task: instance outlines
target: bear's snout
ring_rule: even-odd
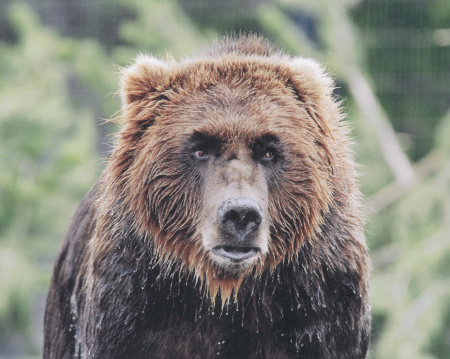
[[[255,239],[262,220],[263,212],[256,200],[243,198],[242,199],[228,198],[218,209],[218,217],[221,229],[223,234],[221,243],[213,248],[212,252],[217,255],[227,258],[235,262],[238,262],[255,256],[262,249],[255,243]]]
[[[238,243],[243,242],[252,237],[258,229],[262,219],[262,210],[256,201],[251,199],[242,199],[230,198],[223,203],[218,209],[218,214],[222,229],[226,237],[229,241]]]

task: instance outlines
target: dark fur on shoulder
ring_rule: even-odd
[[[359,208],[360,196],[355,181],[354,164],[349,152],[347,134],[339,104],[332,98],[333,82],[316,62],[309,59],[288,57],[262,38],[241,36],[220,42],[199,56],[177,63],[172,60],[164,62],[148,56],[138,56],[136,63],[123,71],[121,93],[123,102],[122,127],[106,170],[80,206],[72,222],[56,262],[46,308],[44,358],[290,358],[333,359],[365,358],[369,345],[370,315],[368,294],[370,266]]]

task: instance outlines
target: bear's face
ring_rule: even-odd
[[[310,239],[319,228],[331,199],[332,157],[329,149],[326,120],[320,112],[327,103],[328,94],[315,93],[308,97],[308,92],[314,91],[314,83],[323,80],[312,72],[310,61],[305,62],[306,70],[299,75],[292,63],[282,67],[251,59],[238,63],[230,58],[233,67],[224,59],[207,63],[188,63],[184,67],[162,63],[151,58],[143,58],[125,72],[122,90],[125,124],[119,135],[119,142],[106,174],[115,178],[117,192],[110,197],[126,198],[123,211],[134,223],[134,228],[152,239],[161,262],[177,263],[206,283],[213,298],[220,288],[223,299],[229,298],[234,288],[235,294],[243,278],[252,272],[259,273],[295,256],[303,241]],[[309,77],[313,81],[301,89],[299,84]]]
[[[200,179],[201,193],[199,205],[198,233],[203,249],[215,266],[232,275],[248,270],[267,255],[269,245],[271,221],[269,210],[269,193],[276,175],[283,171],[283,148],[276,135],[271,129],[272,117],[261,108],[262,97],[258,95],[248,96],[252,92],[245,86],[209,88],[206,95],[198,97],[193,93],[186,102],[195,102],[200,106],[205,103],[211,104],[198,112],[191,118],[192,111],[184,111],[183,123],[192,122],[191,133],[187,138],[183,150],[188,156],[187,162],[195,171],[195,177]],[[271,106],[266,103],[265,110]]]

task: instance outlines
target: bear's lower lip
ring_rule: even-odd
[[[252,257],[256,255],[260,248],[254,247],[248,247],[226,246],[217,246],[212,249],[212,253],[219,256],[230,259],[235,262],[238,262]]]

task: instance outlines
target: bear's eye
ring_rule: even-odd
[[[269,150],[267,150],[262,157],[262,160],[265,161],[269,161],[273,160],[275,156],[273,151]]]
[[[251,145],[253,154],[252,155],[253,160],[262,164],[268,164],[273,162],[277,162],[281,159],[280,152],[280,146],[277,137],[271,134],[267,134],[255,139]]]
[[[215,136],[197,131],[195,131],[188,140],[187,145],[189,149],[189,152],[194,159],[198,161],[205,161],[211,158],[214,158],[219,151],[221,145],[221,141]]]
[[[209,156],[206,152],[206,151],[199,149],[195,150],[194,150],[193,154],[195,158],[202,160],[205,160],[209,158]]]

